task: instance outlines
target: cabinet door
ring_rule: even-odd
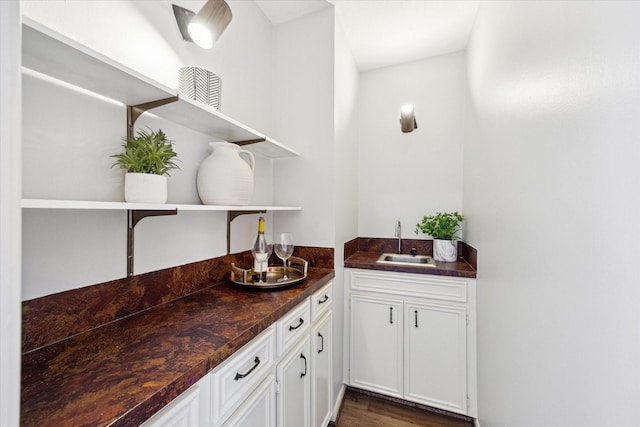
[[[285,356],[278,365],[276,375],[278,384],[277,405],[277,427],[308,427],[310,420],[310,350],[309,337],[307,333],[306,338],[294,347],[294,349]]]
[[[151,418],[142,424],[142,427],[197,427],[200,425],[199,420],[199,392],[200,390],[198,385],[194,385],[157,413]]]
[[[311,427],[326,427],[331,417],[332,361],[332,312],[330,311],[314,324],[311,335]]]
[[[224,425],[224,427],[276,427],[275,399],[276,397],[275,388],[275,378],[271,374],[236,411]]]
[[[466,413],[467,388],[466,308],[461,306],[451,306],[405,301],[405,308],[405,399],[461,413]]]
[[[402,301],[393,299],[381,299],[360,295],[351,295],[350,365],[350,385],[355,386],[393,396],[402,397],[402,356],[403,352],[402,329]]]

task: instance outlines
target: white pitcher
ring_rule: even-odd
[[[225,142],[211,142],[212,152],[200,165],[197,175],[197,188],[200,199],[205,205],[246,205],[250,203],[253,191],[253,176],[255,165],[255,160],[252,153],[241,148],[236,144]],[[245,154],[250,162],[244,161],[239,155]]]

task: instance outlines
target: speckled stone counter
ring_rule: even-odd
[[[124,316],[57,341],[24,352],[22,366],[21,426],[134,426],[142,423],[269,326],[335,277],[333,268],[310,268],[307,279],[292,287],[270,291],[245,289],[227,281],[215,283],[170,300]],[[50,308],[41,308],[46,302],[33,301],[23,305],[23,311],[50,313]],[[173,269],[168,269],[168,277],[181,276]],[[26,321],[31,331],[39,330],[32,321]]]
[[[475,249],[461,242],[458,246],[458,262],[436,262],[436,268],[383,264],[375,262],[382,253],[394,253],[398,250],[397,239],[373,238],[357,238],[345,244],[345,255],[344,267],[352,268],[410,273],[439,275],[470,278],[476,278],[476,265],[477,253]],[[402,253],[409,253],[410,249],[415,247],[420,255],[432,255],[432,240],[402,239]]]

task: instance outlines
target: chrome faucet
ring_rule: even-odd
[[[400,254],[401,254],[401,224],[400,220],[397,220],[396,223],[395,232],[394,237],[398,238],[398,246],[397,253]]]

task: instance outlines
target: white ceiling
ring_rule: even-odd
[[[273,24],[276,25],[298,18],[307,14],[315,12],[330,6],[328,2],[324,0],[254,0]]]
[[[273,24],[277,25],[302,16],[328,7],[329,3],[333,4],[359,69],[363,71],[462,50],[466,48],[474,21],[479,1],[450,0],[446,1],[423,0],[256,0],[256,2]]]

